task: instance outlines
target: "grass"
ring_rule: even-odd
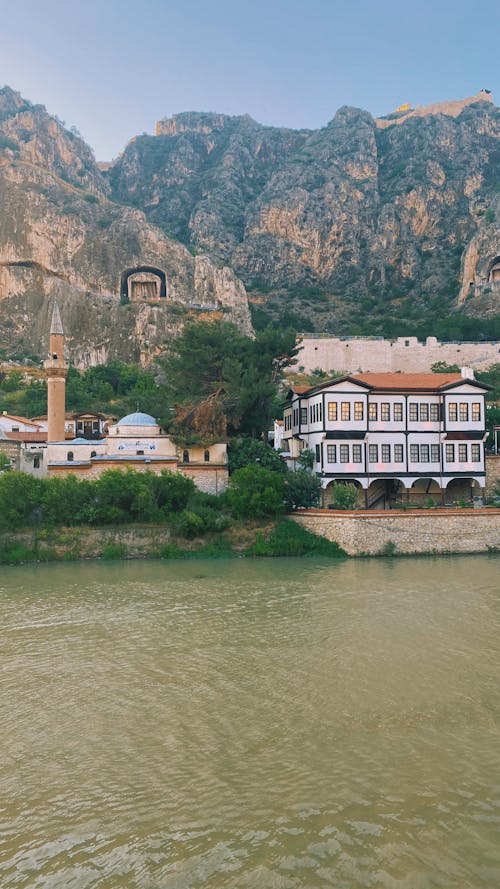
[[[253,556],[268,556],[272,557],[287,556],[306,556],[315,555],[328,556],[334,558],[345,558],[346,554],[337,543],[315,535],[305,529],[290,519],[280,519],[266,537],[262,532],[257,533],[255,542],[247,549],[246,554]]]

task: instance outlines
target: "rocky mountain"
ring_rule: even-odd
[[[343,106],[323,129],[297,131],[260,125],[248,116],[233,117],[210,113],[185,113],[158,122],[155,135],[134,137],[114,163],[98,164],[78,133],[7,87],[0,91],[0,358],[43,357],[52,296],[59,298],[72,360],[80,367],[116,358],[147,363],[190,318],[223,316],[250,332],[251,323],[245,283],[256,319],[270,318],[308,330],[350,334],[386,332],[388,319],[416,322],[450,310],[483,318],[500,313],[500,113],[487,90],[463,100],[419,108],[405,106],[378,120],[365,111]]]
[[[0,357],[44,356],[52,297],[58,298],[68,338],[70,357],[80,367],[116,358],[147,363],[189,317],[223,315],[247,331],[252,330],[245,288],[231,270],[201,254],[195,255],[146,219],[141,210],[122,206],[112,199],[110,185],[99,169],[87,144],[40,106],[33,106],[8,87],[0,90]]]
[[[359,109],[342,107],[328,125],[317,131],[294,131],[262,126],[248,117],[185,113],[158,122],[155,135],[135,137],[106,174],[115,200],[143,210],[147,218],[167,233],[231,266],[252,292],[251,298],[274,317],[286,318],[291,308],[309,329],[351,331],[353,324],[368,316],[395,313],[403,317],[443,308],[479,314],[500,312],[493,270],[500,247],[500,111],[485,90],[467,99],[414,109],[406,106],[380,120]]]

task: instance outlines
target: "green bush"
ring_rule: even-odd
[[[333,504],[336,509],[345,510],[349,510],[354,509],[357,501],[357,488],[351,484],[338,483],[333,485]]]
[[[301,508],[313,508],[319,506],[321,491],[321,484],[317,476],[313,476],[304,471],[297,471],[288,473],[285,480],[285,503],[287,510],[295,510]]]
[[[102,559],[107,560],[116,560],[123,559],[127,557],[128,551],[127,546],[124,544],[109,542],[104,547],[102,553]]]
[[[179,547],[173,543],[168,543],[161,547],[157,552],[157,556],[162,559],[181,558],[186,558],[186,552]]]
[[[176,531],[183,537],[187,539],[191,539],[203,535],[205,531],[203,520],[200,516],[193,512],[188,510],[184,510],[176,517],[175,524]]]
[[[245,435],[232,440],[228,448],[228,467],[230,473],[249,465],[256,465],[269,470],[286,473],[287,469],[286,464],[278,452],[262,441]]]
[[[0,529],[15,529],[23,527],[51,527],[63,525],[73,526],[78,525],[121,524],[133,522],[165,522],[169,516],[185,509],[195,490],[193,481],[178,473],[163,472],[158,476],[151,472],[137,472],[132,469],[122,470],[114,469],[105,471],[96,481],[81,480],[73,475],[41,479],[19,472],[10,472],[0,475]],[[214,523],[214,528],[224,526],[222,521]]]
[[[0,564],[9,564],[14,565],[33,562],[43,562],[54,561],[58,559],[56,551],[51,548],[39,548],[36,544],[32,548],[20,542],[14,541],[12,542],[0,542]]]
[[[276,516],[284,511],[285,482],[282,474],[255,466],[249,466],[238,470],[232,475],[227,493],[227,498],[232,514],[237,518],[263,518],[267,516]]]
[[[283,519],[278,522],[267,538],[259,532],[254,545],[247,550],[247,555],[262,556],[288,556],[321,555],[337,558],[345,557],[345,553],[337,543],[329,541],[325,538],[314,535],[290,519]]]
[[[231,558],[235,556],[234,552],[229,541],[224,536],[211,541],[209,541],[193,552],[189,552],[189,556],[195,558]]]
[[[10,469],[10,465],[11,466],[9,457],[4,453],[0,452],[0,472]]]

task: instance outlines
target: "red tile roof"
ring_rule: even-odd
[[[27,418],[8,414],[7,412],[2,412],[1,416],[5,417],[10,420],[12,420],[26,424],[37,426],[40,425],[34,421]]]
[[[365,373],[353,375],[353,379],[358,380],[371,386],[377,389],[390,390],[394,389],[403,390],[435,391],[453,383],[463,383],[468,382],[461,374],[456,372],[439,374],[435,373]]]

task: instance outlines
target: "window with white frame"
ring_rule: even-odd
[[[331,421],[337,421],[337,411],[338,409],[337,402],[329,402],[328,405],[328,420]]]
[[[409,407],[409,418],[410,422],[418,422],[418,404],[414,402],[410,402]]]
[[[426,403],[421,403],[419,407],[420,407],[420,421],[423,422],[428,422],[429,420],[429,405]]]
[[[397,402],[393,404],[393,420],[396,422],[402,422],[403,418],[403,403]]]
[[[368,417],[370,421],[377,421],[378,417],[378,404],[375,402],[369,404],[368,409]]]
[[[481,420],[481,404],[479,403],[472,403],[472,422],[480,422]]]
[[[354,403],[354,421],[363,421],[364,417],[364,407],[363,402],[359,401]]]
[[[451,463],[455,462],[455,446],[452,444],[446,444],[445,451],[446,461],[447,463]]]
[[[474,443],[471,446],[471,462],[480,462],[481,458],[481,449],[480,444]]]
[[[353,444],[352,449],[352,455],[353,463],[362,463],[362,448],[361,444]]]
[[[319,444],[315,444],[315,458],[317,463],[320,463],[321,459],[321,448]]]
[[[382,444],[381,447],[381,462],[384,463],[390,463],[390,445],[388,444]]]
[[[459,418],[460,422],[464,422],[464,423],[468,422],[468,403],[466,402],[464,403],[460,403],[459,406]]]
[[[435,463],[439,463],[440,459],[440,449],[438,444],[432,444],[430,447],[430,462]]]
[[[458,447],[458,456],[459,462],[467,462],[467,444],[459,444]]]
[[[394,444],[394,463],[404,463],[404,452],[403,445],[399,444]]]
[[[419,462],[419,445],[417,444],[411,444],[409,449],[410,457],[410,461],[414,463]]]
[[[448,405],[448,420],[451,422],[457,422],[458,418],[458,408],[457,403],[451,401]]]
[[[384,422],[389,422],[390,420],[390,403],[381,403],[380,407],[381,407],[380,415],[381,417],[381,421]]]
[[[341,420],[344,421],[350,421],[350,402],[341,402]]]
[[[375,444],[370,444],[368,449],[369,453],[369,462],[372,463],[377,463],[378,461],[378,446]]]
[[[420,449],[420,462],[427,463],[429,462],[430,453],[429,450],[429,445],[427,444],[421,444]]]
[[[327,461],[330,463],[336,463],[337,461],[336,450],[336,445],[334,444],[328,444],[327,447]]]
[[[305,407],[301,407],[300,410],[300,423],[306,425],[307,423],[307,408]]]
[[[345,444],[341,444],[340,447],[340,463],[348,463],[349,461],[349,445]]]
[[[435,403],[431,403],[429,406],[429,417],[430,421],[434,422],[438,422],[440,418],[439,404]]]

